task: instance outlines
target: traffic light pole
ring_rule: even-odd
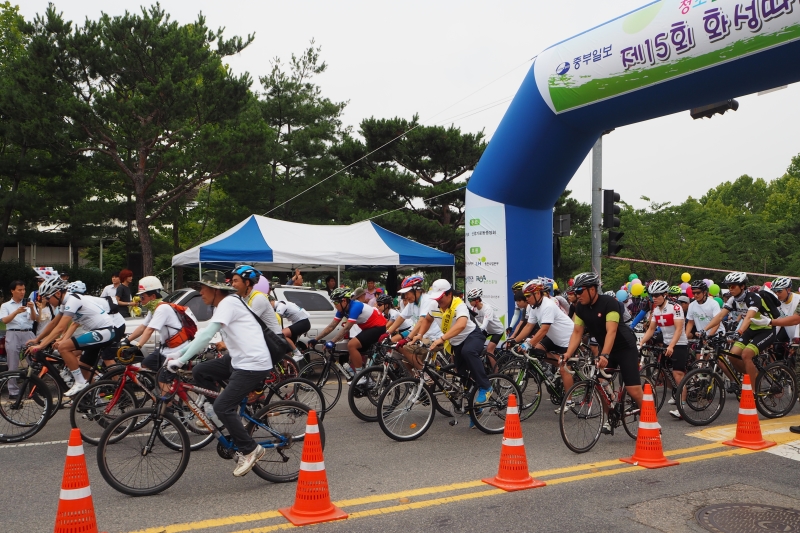
[[[603,200],[602,179],[602,142],[603,136],[601,135],[595,144],[592,151],[592,200],[591,223],[592,230],[591,237],[591,256],[592,268],[599,276],[601,273],[602,218],[602,204]]]

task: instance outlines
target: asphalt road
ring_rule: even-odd
[[[507,494],[479,481],[497,474],[501,437],[468,429],[467,419],[453,427],[439,414],[427,434],[415,442],[399,443],[386,438],[377,424],[362,423],[351,414],[344,396],[323,423],[326,431],[325,463],[332,499],[351,516],[348,520],[313,526],[314,531],[380,531],[384,533],[435,530],[444,531],[702,531],[693,519],[697,509],[709,503],[743,502],[764,503],[800,509],[800,436],[786,432],[788,426],[800,424],[800,406],[783,420],[761,420],[765,436],[782,444],[778,451],[753,453],[719,443],[733,434],[738,404],[729,401],[721,417],[710,428],[698,428],[670,419],[663,408],[660,415],[665,453],[682,463],[676,467],[648,470],[617,461],[634,453],[634,441],[623,432],[602,437],[593,450],[578,456],[563,445],[552,405],[545,400],[539,411],[522,425],[530,472],[547,487]],[[173,487],[155,497],[131,498],[109,488],[98,472],[94,446],[85,445],[94,503],[100,529],[110,533],[199,531],[205,533],[264,532],[291,527],[275,510],[293,504],[296,483],[272,484],[252,474],[242,478],[232,477],[234,462],[220,459],[213,445],[192,454],[186,473]],[[0,445],[0,533],[52,532],[69,433],[68,412],[59,412],[37,436],[20,445]]]

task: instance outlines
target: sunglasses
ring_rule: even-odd
[[[661,297],[665,297],[666,295],[666,293],[661,293],[657,294],[651,294],[651,297],[654,298]]]
[[[581,295],[586,289],[587,288],[575,288],[573,292],[577,295]]]

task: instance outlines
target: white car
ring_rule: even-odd
[[[297,340],[304,345],[308,338],[314,338],[334,319],[335,311],[326,291],[303,287],[284,286],[276,285],[270,291],[277,300],[294,303],[305,310],[310,316],[311,328],[308,333]],[[189,288],[184,288],[169,294],[163,301],[188,307],[198,320],[198,330],[202,330],[213,314],[213,308],[203,302],[199,292]],[[132,317],[126,319],[126,332],[130,335],[143,321],[145,317]],[[145,356],[152,351],[159,340],[159,333],[155,332],[146,345],[141,347]],[[291,322],[284,320],[284,327],[288,326]],[[333,337],[335,333],[331,333],[328,338]]]

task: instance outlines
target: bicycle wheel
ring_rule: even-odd
[[[48,417],[51,418],[60,410],[62,403],[62,392],[56,380],[51,373],[47,371],[39,377],[46,385],[51,397],[51,409]]]
[[[258,444],[266,448],[266,452],[262,459],[255,464],[253,470],[259,477],[276,483],[293,481],[298,478],[309,409],[302,403],[291,401],[282,401],[267,405],[254,416],[261,424],[249,423],[247,427],[249,433]],[[323,449],[325,442],[325,434],[322,422],[318,420],[319,435]],[[262,426],[267,426],[271,431]]]
[[[353,414],[358,418],[367,422],[376,422],[378,418],[378,401],[384,390],[394,381],[398,378],[394,373],[385,369],[383,365],[375,365],[365,369],[355,375],[348,390],[348,403]],[[366,378],[366,383],[358,384],[362,378]]]
[[[122,414],[137,408],[135,396],[127,386],[116,392],[120,387],[120,382],[101,380],[87,387],[76,396],[70,409],[70,421],[71,427],[79,429],[84,442],[96,446],[101,436],[111,421]]]
[[[182,425],[173,415],[153,416],[153,410],[149,408],[133,410],[121,415],[112,421],[101,436],[97,448],[97,462],[101,474],[107,483],[116,490],[129,496],[145,496],[157,494],[172,486],[181,476],[187,467],[190,455],[188,435]],[[176,451],[166,446],[161,438],[154,438],[167,427],[178,434],[181,444],[180,450]],[[122,429],[134,427],[142,417],[149,421],[141,430],[133,432]]]
[[[297,377],[286,380],[275,386],[269,388],[265,402],[267,404],[282,401],[294,401],[303,404],[316,411],[319,421],[323,419],[325,412],[325,400],[324,396],[318,387],[312,382],[306,379]]]
[[[626,432],[632,439],[637,439],[639,423],[641,416],[641,407],[631,397],[628,393],[627,389],[623,389],[621,401],[622,409],[622,423]],[[650,384],[652,390],[655,390],[653,381],[642,375],[640,379],[642,387],[646,384]]]
[[[285,355],[273,361],[273,366],[281,381],[288,379],[294,378],[299,376],[299,371],[297,362],[291,357]]]
[[[468,403],[471,418],[478,429],[488,434],[495,434],[502,433],[504,429],[509,395],[514,394],[519,398],[520,394],[515,382],[504,374],[490,374],[488,377],[492,391],[486,402],[479,404],[474,403],[478,393],[478,387],[473,387],[468,399]]]
[[[307,379],[316,385],[323,395],[325,402],[325,413],[329,412],[335,405],[338,401],[341,394],[342,386],[342,377],[336,369],[332,366],[326,370],[326,362],[319,360],[311,362],[302,368],[299,374],[299,377]]]
[[[726,394],[724,382],[721,376],[705,368],[697,368],[686,374],[678,387],[677,396],[682,398],[683,390],[686,389],[686,403],[677,402],[678,409],[683,419],[692,425],[699,426],[707,425],[714,421],[722,412],[725,402]]]
[[[8,371],[0,374],[0,442],[7,443],[18,442],[28,439],[37,433],[46,423],[49,418],[49,414],[52,409],[52,399],[46,384],[36,376],[27,376],[27,371]],[[9,398],[9,387],[12,380],[16,380],[18,391],[15,398]]]
[[[753,391],[755,396],[757,409],[764,416],[768,418],[776,418],[783,417],[791,411],[797,400],[797,390],[795,374],[782,362],[773,362],[760,371]]]
[[[589,451],[599,439],[603,423],[605,419],[604,409],[604,402],[597,388],[597,383],[592,380],[585,380],[576,383],[567,391],[559,418],[560,430],[563,441],[568,448],[576,453],[583,453]],[[573,405],[569,408],[564,407],[567,401],[572,401]]]
[[[640,371],[640,375],[647,378],[651,384],[656,412],[659,412],[665,401],[668,393],[672,395],[671,387],[669,387],[670,382],[665,370],[656,364],[647,364]]]
[[[428,430],[435,416],[433,399],[429,389],[423,383],[420,379],[410,378],[404,378],[393,382],[383,393],[378,401],[379,424],[383,432],[389,437],[398,441],[408,441],[417,439]]]
[[[196,417],[187,404],[181,402],[177,397],[173,399],[173,405],[167,406],[167,411],[178,420],[186,431],[190,444],[190,451],[200,450],[215,440],[214,434]],[[179,451],[182,445],[181,437],[170,424],[162,424],[159,428],[158,436],[164,444],[174,450]],[[201,410],[205,399],[203,395],[194,391],[186,391],[187,394]]]
[[[520,414],[520,420],[526,420],[535,413],[541,402],[542,386],[540,377],[535,371],[531,369],[527,361],[517,358],[516,360],[508,362],[503,368],[501,374],[506,376],[514,382],[519,391],[519,395],[518,402]]]

